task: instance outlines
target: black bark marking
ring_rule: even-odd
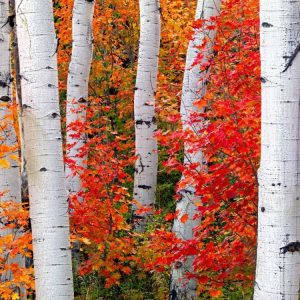
[[[47,170],[48,169],[44,167],[39,170],[42,172],[46,172]]]
[[[265,212],[265,207],[261,207],[261,212]]]
[[[284,254],[288,252],[292,252],[293,253],[297,251],[298,252],[300,252],[300,242],[298,241],[294,242],[291,242],[289,243],[285,246],[280,248],[280,254]]]
[[[268,28],[273,27],[273,25],[267,22],[263,22],[261,25],[263,26],[261,27]]]
[[[78,101],[78,103],[87,103],[87,100],[85,98],[81,97]]]
[[[138,188],[150,190],[152,187],[147,185],[138,185]]]
[[[145,216],[138,215],[134,214],[133,217],[135,219],[144,220],[145,218]]]
[[[260,77],[260,81],[263,83],[266,83],[267,80],[263,77]]]
[[[137,120],[136,123],[136,125],[142,125],[143,124],[143,120]]]
[[[181,268],[183,265],[184,264],[180,261],[176,261],[174,265],[174,268],[177,269]]]
[[[182,194],[182,193],[191,194],[189,195],[195,194],[193,192],[187,189],[183,189],[178,192]]]
[[[4,88],[8,86],[7,82],[0,80],[0,87]]]
[[[178,298],[177,297],[177,293],[175,289],[173,288],[170,294],[170,300],[177,300]]]
[[[8,16],[7,20],[3,26],[1,28],[5,27],[8,23],[9,25],[9,26],[13,28],[15,24],[14,18],[15,20],[15,14],[11,14],[13,15]]]
[[[59,114],[55,112],[51,114],[52,118],[54,118],[54,119],[58,117],[59,115]]]
[[[290,57],[283,71],[281,72],[283,73],[285,72],[292,66],[293,62],[297,55],[300,50],[300,43],[299,43],[294,51]]]
[[[7,96],[2,96],[1,98],[0,96],[0,100],[4,102],[8,102],[11,101],[11,98]]]

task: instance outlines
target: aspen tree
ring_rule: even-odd
[[[27,165],[30,205],[30,214],[32,229],[36,296],[37,300],[73,299],[73,286],[69,232],[68,208],[63,158],[58,89],[57,56],[56,57],[57,43],[54,27],[52,1],[48,0],[16,0],[16,11],[17,33],[19,45],[21,86],[22,90],[21,117],[24,129],[25,158]]]
[[[66,141],[67,143],[67,158],[73,161],[78,171],[74,172],[67,163],[66,167],[67,185],[69,192],[76,194],[82,189],[80,174],[86,167],[86,155],[82,154],[81,150],[85,142],[85,136],[74,137],[74,134],[79,134],[69,127],[73,122],[78,121],[85,123],[86,119],[86,109],[88,97],[88,86],[93,50],[92,24],[93,18],[95,1],[75,0],[73,9],[72,30],[73,43],[72,46],[72,55],[69,70],[67,88],[67,111],[66,115],[67,131]]]
[[[19,162],[15,159],[18,157],[17,148],[18,141],[13,121],[11,108],[12,102],[12,86],[11,63],[10,38],[14,19],[10,16],[9,7],[9,0],[0,1],[0,84],[0,121],[1,125],[0,136],[0,143],[9,147],[10,148],[1,159],[3,163],[0,167],[0,191],[6,193],[0,198],[0,202],[12,201],[17,203],[21,203],[21,186],[20,169]],[[24,264],[24,258],[17,256],[13,259],[9,258],[7,263],[17,263],[22,267]],[[14,233],[14,229],[5,229],[0,227],[0,237]],[[1,275],[1,280],[5,281],[13,279],[11,272],[7,272]],[[15,158],[12,159],[13,155]]]
[[[158,61],[160,42],[160,9],[159,0],[139,0],[140,12],[140,35],[138,65],[134,101],[135,135],[135,148],[137,158],[135,166],[134,185],[134,197],[143,207],[153,208],[155,201],[155,196],[157,181],[158,158],[157,147],[157,141],[154,136],[156,131],[155,102],[156,89],[157,85]],[[138,205],[133,206],[133,214],[135,222],[135,228],[140,231],[144,230],[146,220],[140,220],[135,214]]]
[[[197,123],[192,118],[193,114],[200,112],[194,104],[197,99],[202,99],[206,92],[206,78],[210,70],[200,71],[201,64],[207,64],[210,60],[213,49],[214,40],[216,33],[215,29],[196,30],[193,38],[190,42],[188,47],[184,77],[183,82],[181,106],[180,110],[182,125],[184,130],[197,133],[202,126],[201,122]],[[173,230],[180,239],[188,240],[193,238],[193,230],[199,223],[199,219],[192,219],[197,211],[196,203],[200,203],[201,198],[195,195],[195,187],[191,184],[183,190],[179,191],[181,198],[177,203],[176,210],[179,211],[178,217],[174,220]],[[189,257],[184,261],[176,261],[172,268],[171,293],[171,299],[196,299],[196,284],[194,280],[188,280],[186,277],[187,273],[192,273],[193,270],[192,265],[195,258]],[[219,16],[221,0],[198,0],[195,19],[211,20],[209,18]],[[195,152],[191,152],[189,143],[185,143],[184,148],[184,163],[187,167],[192,164],[197,165],[198,171],[205,162],[202,151]],[[194,61],[199,53],[199,48],[203,43],[206,37],[208,42],[205,48],[201,53],[203,57],[199,65],[193,66]],[[181,218],[185,215],[189,216],[186,222],[181,222]]]
[[[275,0],[271,2],[267,0],[260,0],[261,50],[262,113],[261,154],[261,162],[259,172],[258,241],[254,300],[270,299],[275,300],[296,300],[299,296],[300,262],[300,179],[299,175],[300,167],[299,135],[300,121],[299,117],[300,99],[300,37],[299,33],[300,23],[300,2],[291,0]]]

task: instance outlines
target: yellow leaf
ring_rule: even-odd
[[[89,239],[85,238],[81,238],[81,240],[84,244],[89,245],[91,244],[91,241]]]
[[[5,159],[0,159],[0,168],[9,168],[10,167],[10,163]]]
[[[17,293],[13,293],[15,294],[12,294],[11,299],[14,300],[19,300],[20,298],[18,294]]]
[[[11,159],[16,160],[14,161],[19,161],[19,157],[17,155],[13,154],[12,154],[10,155],[9,155]]]

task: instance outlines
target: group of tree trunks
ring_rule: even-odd
[[[1,202],[22,203],[21,183],[25,176],[28,186],[36,299],[74,299],[68,199],[74,196],[84,205],[82,173],[88,168],[89,153],[86,147],[88,137],[85,131],[78,132],[78,123],[86,123],[88,111],[89,91],[89,79],[93,55],[93,21],[95,1],[74,0],[72,22],[72,50],[67,82],[66,129],[66,166],[63,155],[63,137],[61,127],[61,113],[59,101],[57,52],[59,40],[55,32],[52,1],[30,0],[0,0],[0,109],[1,123],[0,140],[6,148],[2,150],[0,178]],[[271,6],[269,0],[261,0],[260,5],[260,37],[262,102],[261,137],[261,161],[258,176],[259,189],[256,274],[254,284],[254,299],[298,299],[300,274],[300,229],[298,224],[300,199],[299,162],[299,144],[300,74],[299,44],[300,2],[291,0],[273,0]],[[156,201],[157,174],[158,170],[157,117],[155,108],[161,35],[161,9],[159,0],[140,0],[140,33],[136,80],[134,94],[135,159],[132,212],[133,228],[138,234],[144,233],[152,216]],[[210,74],[210,65],[214,57],[214,42],[219,30],[216,20],[222,16],[222,0],[198,0],[195,19],[204,23],[202,30],[196,30],[188,45],[181,97],[180,114],[183,131],[188,135],[197,135],[208,121],[201,115],[205,110],[205,106],[194,105],[205,97]],[[203,196],[196,192],[196,185],[192,182],[178,191],[179,196],[172,230],[179,240],[188,241],[195,239],[195,227],[200,226],[199,209]],[[195,255],[189,252],[185,258],[179,257],[171,264],[170,299],[197,299],[197,280],[193,277],[195,262]],[[184,166],[200,172],[208,172],[205,154],[200,150],[196,151],[185,141],[183,148]],[[25,261],[22,255],[17,255],[7,263],[25,267]],[[17,233],[1,224],[1,239]],[[15,69],[17,105],[13,102],[13,68]],[[2,283],[13,277],[11,271],[1,272]],[[25,299],[25,290],[21,287],[17,293]],[[13,105],[17,107],[19,121],[14,115]],[[22,170],[17,160],[21,152]],[[138,213],[142,206],[145,214]],[[17,148],[21,140],[21,151]],[[187,179],[183,173],[181,181]],[[79,240],[74,243],[79,248]],[[10,56],[13,50],[15,59]]]

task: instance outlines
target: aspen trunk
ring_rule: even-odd
[[[206,91],[206,77],[208,76],[209,68],[206,72],[200,71],[201,64],[205,64],[209,61],[213,50],[213,46],[216,30],[212,29],[199,32],[195,31],[194,39],[190,41],[187,52],[187,56],[183,84],[181,106],[180,110],[183,129],[189,131],[197,133],[202,126],[201,122],[196,124],[192,119],[192,115],[200,111],[194,106],[194,102],[204,96]],[[199,223],[199,219],[194,220],[193,218],[197,211],[196,204],[201,202],[201,198],[195,195],[195,189],[193,185],[189,185],[183,190],[179,191],[181,198],[177,203],[176,208],[179,212],[178,216],[174,221],[173,230],[180,239],[188,240],[193,238],[193,230]],[[187,273],[192,273],[194,257],[189,257],[184,261],[179,261],[175,262],[172,268],[171,291],[171,300],[180,299],[196,299],[196,285],[195,280],[189,280],[185,277]],[[202,19],[207,20],[218,15],[220,10],[221,0],[198,0],[195,19]],[[191,153],[189,144],[185,142],[184,149],[184,163],[186,167],[192,164],[196,164],[199,170],[205,161],[201,151]],[[209,42],[206,46],[206,50],[202,52],[203,58],[200,65],[192,66],[200,50],[196,48],[203,44],[204,38],[208,38]],[[187,214],[189,219],[184,223],[181,222],[181,218]],[[183,174],[182,179],[185,179]]]
[[[261,0],[260,5],[261,41],[262,117],[261,160],[259,172],[258,238],[257,259],[254,299],[259,300],[271,299],[276,300],[297,300],[299,291],[300,267],[300,200],[299,177],[300,165],[299,133],[300,123],[299,116],[300,82],[300,57],[299,52],[300,38],[299,34],[300,22],[300,2],[291,0],[274,0],[271,5],[269,0]]]
[[[66,168],[67,186],[70,193],[77,194],[82,188],[80,176],[81,172],[86,168],[86,154],[82,155],[81,150],[85,143],[85,139],[84,132],[78,139],[73,136],[79,133],[70,128],[74,122],[79,121],[85,124],[86,118],[86,109],[88,97],[88,86],[93,50],[92,24],[94,9],[94,1],[79,0],[75,0],[73,9],[72,30],[73,43],[72,50],[72,55],[69,70],[67,89],[67,112],[66,116],[67,130],[67,135],[66,140],[68,149],[67,150],[67,158],[73,161],[77,169],[77,171],[71,169],[71,168],[67,163]]]
[[[155,196],[157,181],[158,158],[157,149],[157,141],[154,136],[156,129],[155,104],[155,99],[157,83],[158,63],[159,50],[160,46],[160,11],[159,0],[139,0],[140,10],[140,36],[138,65],[134,101],[135,127],[135,143],[137,160],[135,165],[134,186],[134,197],[142,206],[146,207],[153,208],[155,201]],[[144,231],[145,227],[145,221],[143,216],[136,216],[135,212],[138,206],[134,204],[133,213],[136,231]]]
[[[2,123],[0,134],[1,143],[6,145],[12,147],[17,145],[17,138],[13,123],[8,116],[12,114],[10,107],[12,103],[12,80],[10,64],[10,39],[11,27],[7,22],[9,14],[9,0],[0,1],[0,57],[1,55],[0,64],[0,119]],[[3,158],[10,163],[10,167],[6,168],[0,168],[0,192],[8,191],[1,199],[1,201],[6,201],[11,200],[19,203],[21,202],[20,191],[20,176],[19,163],[15,160],[10,158],[11,152],[7,152]],[[17,155],[19,153],[13,153]]]
[[[30,204],[30,214],[32,229],[36,295],[37,300],[63,299],[67,300],[73,299],[73,287],[69,233],[68,207],[66,191],[66,185],[63,161],[61,129],[59,107],[57,61],[56,53],[57,45],[54,28],[52,1],[48,0],[16,0],[16,10],[17,32],[20,54],[20,70],[22,93],[21,117],[24,129],[25,155],[27,163]]]
[[[19,162],[11,158],[11,154],[18,158],[18,151],[17,147],[18,143],[16,134],[14,124],[11,118],[13,112],[11,111],[10,107],[12,104],[12,85],[11,66],[10,43],[11,25],[8,21],[9,15],[9,0],[0,1],[0,72],[0,119],[1,124],[0,139],[3,144],[12,148],[1,157],[10,164],[7,168],[0,167],[0,192],[7,192],[1,197],[0,202],[13,201],[17,203],[21,203],[21,186],[20,167]],[[7,255],[7,264],[17,263],[20,267],[24,267],[24,258],[19,255],[13,258],[9,257],[9,254],[4,251],[1,255]],[[5,229],[0,227],[0,237],[11,234],[15,235],[15,239],[19,237],[18,233],[13,229]],[[1,281],[13,280],[13,275],[11,272],[7,272],[1,275]],[[20,292],[25,295],[24,289],[20,287]]]

